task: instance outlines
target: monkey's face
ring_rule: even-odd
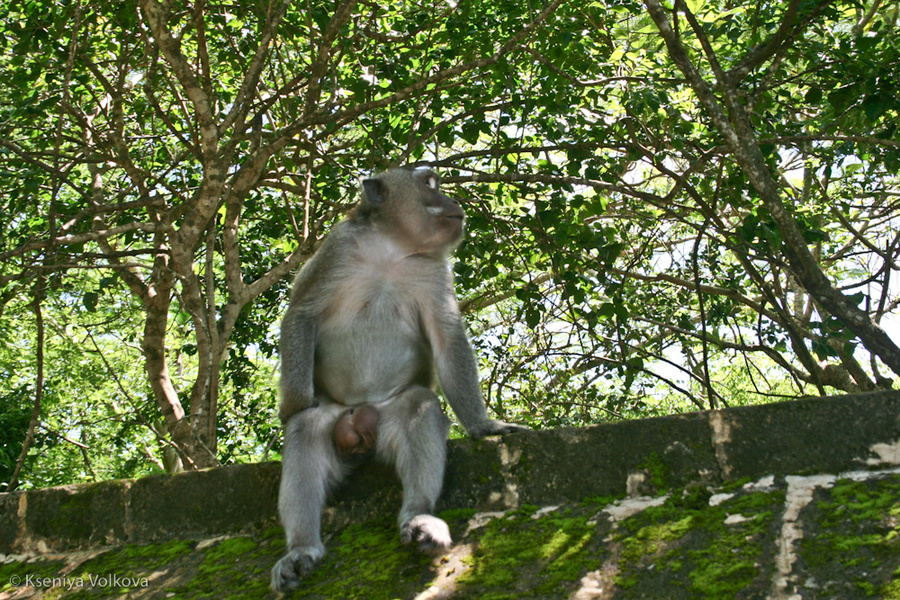
[[[359,209],[361,215],[372,220],[378,227],[384,230],[396,241],[413,253],[449,253],[462,239],[465,215],[459,202],[441,193],[437,174],[429,169],[396,169],[363,181],[364,196]]]
[[[433,172],[426,170],[420,170],[415,172],[426,188],[422,196],[428,223],[435,230],[434,234],[440,245],[449,248],[453,248],[460,242],[462,238],[465,215],[459,202],[441,193],[439,187],[439,180]]]

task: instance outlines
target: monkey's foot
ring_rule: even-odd
[[[452,542],[448,526],[442,519],[429,514],[422,514],[414,517],[401,526],[400,534],[402,544],[416,542],[420,550],[427,553],[441,553],[447,550]]]
[[[299,587],[301,579],[307,576],[324,555],[324,548],[320,546],[305,546],[292,549],[276,563],[271,572],[271,588],[278,592],[288,592]]]

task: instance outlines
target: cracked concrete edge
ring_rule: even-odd
[[[713,446],[718,465],[722,478],[726,480],[731,478],[732,469],[728,462],[727,444],[731,442],[731,429],[730,424],[725,418],[722,410],[716,410],[709,413],[709,420],[711,431],[711,442]]]

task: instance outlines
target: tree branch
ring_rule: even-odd
[[[728,77],[718,80],[728,110],[727,114],[688,56],[683,45],[670,24],[666,13],[657,0],[645,0],[649,13],[662,35],[671,58],[687,78],[704,109],[733,152],[736,160],[758,193],[782,236],[784,253],[797,279],[812,296],[831,314],[838,318],[856,335],[862,340],[867,349],[880,357],[895,373],[900,374],[900,349],[881,328],[871,321],[868,315],[837,290],[823,272],[807,246],[796,222],[783,203],[778,186],[769,170],[737,91]],[[705,37],[700,29],[698,35]]]

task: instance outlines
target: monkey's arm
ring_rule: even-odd
[[[278,415],[284,424],[291,416],[314,405],[314,361],[318,319],[324,307],[330,302],[333,293],[328,284],[330,272],[335,280],[341,280],[339,271],[344,260],[340,249],[348,243],[344,240],[348,234],[346,226],[338,225],[332,234],[327,237],[320,248],[299,272],[293,284],[289,308],[281,323],[280,342],[281,374],[280,384],[281,396]]]
[[[426,326],[429,332],[434,353],[438,378],[443,392],[457,417],[470,436],[477,439],[485,436],[527,430],[525,426],[490,419],[481,394],[474,352],[466,335],[463,323],[457,310],[445,312],[443,318],[431,320]]]
[[[316,329],[315,321],[294,306],[288,311],[281,324],[280,354],[281,358],[281,376],[280,380],[281,398],[279,408],[279,417],[284,424],[290,417],[314,404],[314,392],[313,375]]]

